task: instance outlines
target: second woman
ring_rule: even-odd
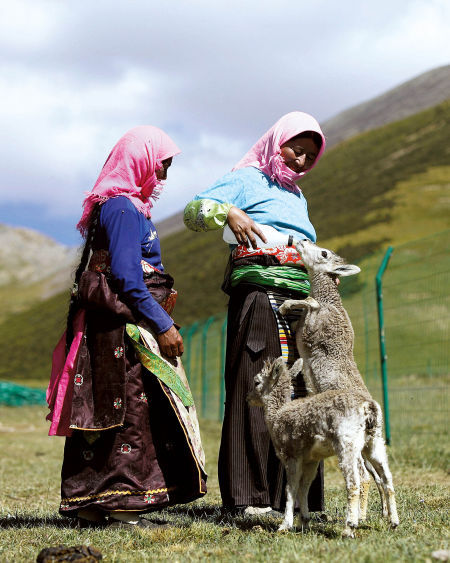
[[[280,509],[284,501],[284,478],[282,469],[273,449],[261,408],[249,406],[246,401],[247,393],[254,388],[254,375],[260,371],[266,359],[283,355],[288,365],[294,361],[296,352],[289,325],[278,311],[279,304],[286,298],[300,299],[308,295],[309,283],[306,271],[292,241],[301,237],[316,241],[316,233],[309,219],[306,200],[297,184],[300,178],[314,167],[325,149],[325,139],[318,123],[312,116],[301,112],[293,112],[284,116],[271,127],[230,172],[220,179],[211,187],[198,195],[185,209],[184,223],[192,230],[203,231],[229,226],[235,238],[223,289],[229,294],[227,344],[225,375],[226,400],[219,459],[219,480],[223,504],[226,508],[250,514],[271,513],[272,509]],[[323,510],[323,484],[321,470],[310,490],[310,510]],[[297,393],[306,393],[300,375]],[[266,235],[268,226],[275,229]]]

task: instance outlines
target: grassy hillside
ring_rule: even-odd
[[[308,200],[310,215],[321,240],[354,260],[377,249],[386,244],[402,242],[448,228],[449,222],[450,148],[447,143],[450,133],[450,99],[440,105],[403,120],[366,133],[345,142],[327,152],[321,162],[302,183],[302,188]]]
[[[34,385],[45,385],[50,376],[51,356],[53,349],[65,328],[65,318],[67,311],[69,293],[66,291],[34,306],[30,310],[11,315],[0,326],[0,356],[2,360],[0,366],[0,380],[13,380],[19,382],[25,382]]]
[[[73,266],[67,267],[50,276],[44,277],[38,281],[29,284],[21,283],[10,283],[0,287],[0,323],[6,322],[12,315],[27,311],[36,303],[45,303],[48,299],[61,294],[61,290],[70,286],[73,278],[72,277]],[[63,294],[67,294],[68,290],[64,290]]]
[[[186,230],[163,239],[162,245],[165,268],[175,277],[177,290],[179,294],[175,311],[176,320],[181,324],[189,324],[200,318],[204,318],[225,310],[227,302],[227,296],[220,290],[229,254],[228,246],[222,239],[222,232],[197,233]]]
[[[310,215],[317,229],[320,244],[336,250],[353,262],[391,244],[396,245],[449,228],[449,207],[450,161],[447,141],[450,131],[450,101],[424,112],[359,136],[327,151],[320,164],[301,185],[308,200]],[[222,240],[220,232],[197,233],[184,230],[163,238],[163,261],[167,270],[175,277],[179,298],[175,312],[175,320],[183,325],[226,311],[226,297],[220,290],[228,254],[227,246]],[[64,292],[26,311],[10,316],[0,324],[0,353],[2,358],[0,379],[31,380],[48,379],[51,352],[63,329],[68,292]],[[360,288],[355,281],[355,293]]]

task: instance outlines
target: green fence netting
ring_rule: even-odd
[[[440,432],[447,433],[449,410],[449,351],[450,301],[448,289],[450,285],[450,255],[449,250],[450,230],[395,247],[383,278],[383,297],[388,383],[393,431],[397,437],[410,436],[417,432],[436,435]],[[225,313],[183,328],[186,353],[183,359],[197,407],[203,419],[221,420],[223,413],[224,387],[223,377],[226,317]],[[355,331],[355,357],[361,373],[374,397],[382,404],[380,357],[375,277],[385,252],[383,250],[359,261],[362,270],[359,275],[341,279],[341,294]]]
[[[8,382],[0,382],[0,405],[14,407],[30,405],[46,405],[46,391],[41,389],[32,388]]]

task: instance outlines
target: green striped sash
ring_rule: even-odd
[[[135,324],[126,323],[126,331],[134,347],[139,360],[145,368],[157,377],[168,387],[175,393],[186,407],[195,405],[191,392],[187,389],[174,369],[156,354],[144,346],[140,341],[140,334],[139,329]]]

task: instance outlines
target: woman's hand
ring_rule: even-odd
[[[172,327],[164,333],[158,334],[156,338],[158,342],[160,350],[162,353],[170,358],[174,358],[183,354],[184,350],[183,339],[173,324]]]
[[[268,242],[265,236],[257,225],[245,212],[238,208],[233,206],[230,209],[227,216],[227,223],[235,236],[238,243],[244,245],[248,248],[251,246],[256,249],[258,246],[255,236],[256,233],[264,242]]]

